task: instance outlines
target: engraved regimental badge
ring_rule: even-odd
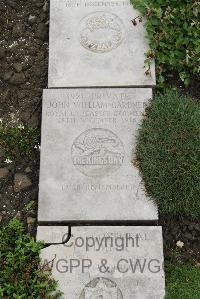
[[[123,296],[121,291],[118,287],[117,284],[109,279],[105,278],[97,278],[93,280],[86,285],[79,298],[80,299],[123,299]]]
[[[122,142],[116,134],[109,130],[101,128],[93,128],[86,131],[81,134],[74,140],[71,151],[73,164],[80,172],[87,176],[96,177],[100,177],[108,175],[112,173],[118,169],[122,164],[124,160],[124,147]]]
[[[93,52],[100,53],[104,53],[109,52],[114,49],[118,47],[122,43],[124,36],[124,32],[125,32],[123,23],[121,19],[117,16],[113,14],[105,12],[95,12],[83,18],[80,24],[80,42],[83,47]]]

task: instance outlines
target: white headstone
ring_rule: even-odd
[[[150,86],[155,85],[155,68],[153,62],[150,74],[146,76],[144,66],[145,54],[149,49],[148,42],[145,37],[146,33],[144,27],[145,20],[139,22],[139,13],[133,7],[129,0],[103,0],[99,1],[95,0],[51,0],[50,25],[49,69],[49,87],[92,87],[111,86],[115,87],[126,86]],[[134,26],[132,20],[136,18],[138,25]]]
[[[58,288],[65,293],[63,298],[68,299],[163,299],[165,294],[164,290],[165,286],[163,266],[163,255],[162,232],[161,227],[133,227],[129,226],[125,227],[120,226],[106,227],[94,226],[96,227],[72,227],[72,236],[68,243],[64,245],[53,245],[42,250],[41,256],[43,261],[53,266],[52,276],[58,281]],[[43,227],[38,227],[40,238],[46,239],[46,230],[43,234]],[[54,239],[52,234],[52,242],[56,243]]]
[[[146,108],[152,95],[151,89],[119,88],[106,89],[54,89],[44,91],[42,125],[41,164],[40,177],[39,210],[38,220],[46,222],[71,221],[115,221],[158,220],[157,209],[153,202],[147,198],[139,171],[133,164],[134,153],[138,128]]]

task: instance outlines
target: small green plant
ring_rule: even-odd
[[[20,155],[22,157],[26,156],[30,156],[38,149],[39,143],[39,133],[37,129],[26,125],[20,125],[12,127],[10,126],[6,126],[1,120],[0,125],[0,144],[5,150],[6,154],[6,158],[11,159],[15,157]]]
[[[184,96],[179,95],[178,91],[168,90],[163,94],[157,93],[146,111],[146,115],[140,128],[136,150],[136,162],[140,169],[144,180],[147,192],[152,199],[156,202],[161,212],[175,214],[173,215],[183,214],[196,217],[200,216],[200,201],[199,197],[200,191],[200,152],[199,148],[200,142],[200,128],[199,124],[200,118],[200,103]]]
[[[199,299],[200,297],[200,268],[198,267],[193,266],[189,264],[188,265],[174,264],[173,264],[169,262],[167,263],[166,264],[166,270],[165,268],[166,276],[166,299]]]
[[[36,202],[32,200],[33,201],[31,201],[25,206],[24,210],[26,211],[30,211],[35,208]]]
[[[57,285],[56,281],[51,278],[51,270],[45,266],[41,266],[39,254],[44,245],[40,242],[35,242],[32,237],[24,233],[23,225],[19,220],[15,219],[0,230],[0,298],[10,299],[11,298],[24,299],[28,298],[33,299],[50,299],[61,298],[61,293],[56,290]]]
[[[163,83],[165,71],[169,72],[173,71],[179,74],[180,78],[186,85],[190,83],[192,76],[200,74],[200,38],[199,40],[200,32],[200,17],[199,0],[184,0],[180,1],[174,0],[131,0],[135,8],[137,8],[146,18],[146,27],[151,49],[148,54],[146,52],[147,58],[146,63],[148,63],[155,55],[157,64],[157,70],[159,74],[158,80]]]

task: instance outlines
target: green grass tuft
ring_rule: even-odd
[[[142,173],[148,195],[156,202],[161,212],[175,214],[173,215],[183,214],[196,217],[200,215],[200,103],[188,98],[184,96],[180,96],[177,91],[167,90],[164,95],[160,94],[156,94],[151,104],[147,109],[146,114],[140,129],[136,151],[137,162]]]
[[[40,138],[38,129],[34,128],[31,127],[27,125],[12,126],[7,126],[2,122],[0,122],[0,146],[2,146],[5,150],[5,154],[6,158],[13,159],[17,157],[25,157],[25,156],[29,157],[38,150],[39,142]]]
[[[200,297],[200,268],[192,266],[193,265],[174,265],[170,263],[167,263],[166,266],[166,299],[199,299]]]
[[[40,259],[39,254],[44,245],[40,242],[35,242],[31,236],[25,233],[22,223],[18,220],[14,219],[0,230],[0,298],[16,298],[21,299],[25,298],[34,299],[38,298],[45,299],[57,299],[61,297],[61,293],[56,291],[57,283],[51,276],[51,269],[40,264]]]

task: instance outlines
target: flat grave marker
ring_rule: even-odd
[[[46,222],[99,221],[117,221],[158,220],[157,209],[153,202],[147,198],[138,169],[133,164],[134,152],[138,127],[152,95],[152,89],[118,88],[104,89],[50,89],[44,91],[42,123],[41,164],[40,176],[39,209],[38,221]]]
[[[51,0],[50,5],[51,9],[50,14],[50,35],[49,58],[49,80],[48,84],[49,88],[70,87],[103,87],[142,86],[150,86],[155,85],[155,68],[154,63],[152,63],[150,75],[146,75],[144,66],[145,54],[149,49],[148,42],[145,37],[144,20],[140,23],[138,18],[139,12],[135,10],[129,0],[119,0],[115,1],[111,0],[91,1],[93,0],[75,0],[71,1],[65,0]],[[134,26],[132,22],[135,17],[139,25]]]
[[[98,298],[107,299],[164,299],[165,290],[165,286],[163,266],[163,255],[162,232],[161,227],[154,227],[108,226],[96,227],[72,227],[72,235],[69,241],[63,245],[52,245],[42,250],[41,257],[43,261],[53,266],[52,273],[54,278],[58,281],[60,290],[64,292],[63,298],[68,299],[94,299]],[[60,236],[57,228],[55,237],[55,227],[50,226],[49,230],[52,234],[51,240],[53,244],[59,239],[61,242],[63,227]],[[50,236],[43,227],[38,227],[39,240],[49,240]]]
[[[158,217],[157,207],[146,195],[144,185],[138,169],[134,163],[136,143],[139,126],[145,114],[145,110],[152,98],[152,87],[155,83],[155,66],[153,61],[147,74],[144,67],[145,54],[149,49],[144,26],[145,21],[133,7],[129,0],[50,0],[50,31],[48,89],[43,94],[42,129],[39,197],[37,240],[43,240],[47,246],[41,252],[41,259],[51,267],[53,276],[58,282],[58,287],[64,294],[62,299],[163,299],[165,295],[165,283],[163,265],[163,251],[162,228],[158,226],[130,226],[130,221],[138,224],[145,221],[156,221]],[[94,226],[78,226],[86,223]],[[138,23],[135,27],[133,19]],[[67,223],[73,226],[68,228]],[[120,222],[121,226],[116,226]]]

